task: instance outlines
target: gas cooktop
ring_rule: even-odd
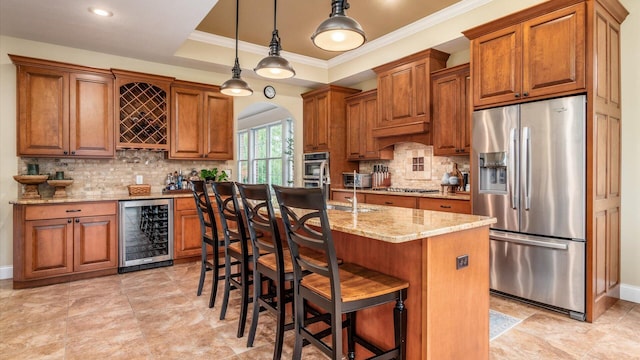
[[[412,193],[436,193],[440,192],[440,190],[434,189],[429,189],[409,188],[398,188],[391,187],[387,188],[375,189],[378,190],[393,192]]]

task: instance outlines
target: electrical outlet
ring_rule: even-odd
[[[468,267],[469,263],[469,256],[465,254],[465,255],[458,256],[456,259],[456,270],[458,270],[462,268]]]

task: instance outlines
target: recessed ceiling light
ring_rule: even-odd
[[[113,16],[113,13],[110,11],[104,9],[91,7],[89,10],[92,13],[99,16],[108,17]]]

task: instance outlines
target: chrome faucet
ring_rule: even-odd
[[[329,164],[327,160],[323,160],[320,164],[319,181],[319,186],[324,192],[325,201],[329,201],[329,190],[330,192],[329,186],[331,182],[330,179],[330,175]]]

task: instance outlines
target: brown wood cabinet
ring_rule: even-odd
[[[352,95],[346,98],[347,136],[347,157],[351,160],[372,160],[383,159],[388,160],[393,159],[393,148],[390,147],[380,150],[377,139],[373,136],[372,130],[376,125],[378,117],[377,96],[377,90],[374,89],[369,91]]]
[[[117,201],[102,202],[70,203],[51,205],[14,205],[14,288],[42,285],[66,281],[74,277],[84,277],[117,272],[118,258],[117,229]]]
[[[348,161],[346,151],[346,135],[347,131],[346,116],[346,106],[345,97],[360,92],[360,90],[331,85],[327,85],[300,95],[303,99],[303,149],[304,153],[321,152],[330,152],[330,178],[335,183],[339,183],[342,178],[342,172],[356,170],[358,165],[356,162]]]
[[[113,76],[109,71],[50,61],[36,59],[13,55],[9,55],[17,69],[18,104],[17,109],[17,156],[102,158],[115,156],[114,131],[114,83]]]
[[[365,202],[371,204],[383,205],[410,208],[416,208],[416,197],[408,196],[389,195],[383,194],[371,194],[367,193],[365,196]]]
[[[448,199],[436,198],[419,197],[417,200],[417,209],[440,211],[468,214],[471,214],[471,208],[469,200],[464,200]]]
[[[469,70],[469,63],[437,71],[432,73],[433,102],[432,106],[433,114],[432,120],[433,130],[433,141],[434,155],[440,156],[457,155],[470,155],[471,120],[473,108],[470,99],[471,94]]]
[[[618,0],[553,0],[463,32],[471,41],[472,75],[475,108],[511,102],[517,93],[528,92],[526,99],[541,98],[583,92],[587,94],[586,126],[587,136],[586,153],[587,185],[586,214],[586,280],[586,320],[592,322],[620,298],[620,188],[621,146],[620,25],[629,13]]]
[[[353,192],[341,191],[333,191],[332,194],[332,200],[336,201],[345,202],[349,202],[353,197]],[[365,194],[361,193],[356,193],[356,198],[359,204],[360,203],[365,203]]]
[[[227,160],[233,159],[233,141],[235,137],[233,133],[233,101],[232,97],[221,94],[218,86],[185,82],[181,81],[174,81],[171,87],[171,95],[172,109],[170,123],[170,146],[169,159]]]
[[[471,39],[472,72],[474,91],[474,107],[482,107],[581,92],[586,90],[585,54],[585,3],[579,3],[567,6],[568,1],[564,1],[564,7],[556,6],[554,10],[547,6],[546,10],[522,21],[478,36],[474,31],[478,28],[467,31],[465,35]]]
[[[449,54],[433,49],[428,49],[373,69],[377,74],[378,108],[378,122],[373,131],[374,136],[379,138],[412,135],[416,135],[419,142],[431,145],[431,140],[429,136],[431,108],[431,72],[445,67]],[[396,140],[382,140],[386,142]]]
[[[174,260],[192,259],[195,257],[200,257],[202,249],[201,244],[201,226],[195,203],[193,197],[186,197],[182,198],[174,198]],[[214,210],[214,215],[219,235],[219,239],[223,239],[221,231],[221,225],[216,208],[215,197],[212,196],[211,199]],[[213,253],[209,249],[209,254]],[[224,251],[224,249],[219,250]]]
[[[117,93],[116,106],[116,115],[119,119],[117,124],[116,149],[144,149],[169,151],[169,125],[168,120],[171,109],[169,98],[170,92],[170,86],[175,78],[116,69],[112,69],[115,79]]]

